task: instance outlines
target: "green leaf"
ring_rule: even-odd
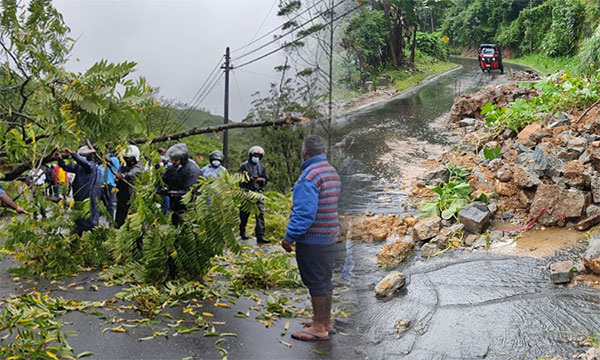
[[[78,359],[89,356],[93,355],[95,353],[88,351],[84,351],[86,352],[83,352],[77,355],[77,359]]]
[[[489,203],[489,197],[488,195],[484,193],[480,193],[478,196],[473,199],[473,201],[480,201],[486,203],[486,204]]]
[[[490,160],[496,159],[499,156],[501,149],[500,147],[497,147],[493,148],[489,148],[491,149],[485,148],[484,147],[483,151],[485,159]]]
[[[418,217],[421,219],[424,218],[436,216],[440,216],[440,212],[439,207],[437,202],[433,202],[429,201],[426,200],[421,203],[421,207],[418,213]]]

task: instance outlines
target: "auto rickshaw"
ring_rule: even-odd
[[[488,71],[488,73],[493,69],[499,69],[503,75],[504,71],[502,60],[502,55],[500,49],[494,44],[481,44],[478,49],[479,59],[480,65],[482,72]]]

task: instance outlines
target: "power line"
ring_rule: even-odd
[[[196,92],[190,101],[188,109],[186,109],[182,115],[183,120],[178,126],[179,129],[187,119],[195,106],[194,103],[201,95],[206,89],[205,86],[211,81],[210,79],[212,78],[219,66],[223,57],[222,55],[218,60],[215,66],[212,70],[207,77],[204,82]]]
[[[233,61],[238,60],[256,52],[278,41],[282,38],[294,32],[308,24],[317,19],[329,11],[333,11],[333,9],[343,3],[346,0],[341,0],[331,8],[321,12],[317,15],[289,31],[278,37],[250,51],[240,56]],[[302,36],[300,39],[305,37],[307,36]],[[359,7],[358,5],[354,10]]]
[[[271,13],[273,9],[277,4],[280,0],[275,0],[273,4],[265,16],[259,27],[253,36],[250,43],[247,44],[244,48],[244,54],[247,49],[253,42],[256,37],[264,25],[266,21]]]
[[[238,51],[246,48],[254,43],[255,43],[261,40],[271,34],[283,28],[285,24],[285,23],[272,30],[258,38],[241,47],[232,50],[232,54]],[[308,11],[323,2],[323,0],[320,1],[315,3],[314,4],[295,16],[288,20],[286,23],[288,23],[296,19],[301,16]]]
[[[223,77],[223,73],[221,73],[220,76],[213,80],[210,86],[205,89],[207,90],[203,91],[203,94],[198,99],[195,104],[191,105],[182,116],[182,118],[178,127],[179,128],[188,121],[191,116],[196,109],[197,111],[196,107],[202,103],[222,78]]]
[[[278,48],[267,53],[259,57],[246,62],[240,65],[237,65],[236,68],[238,69],[242,67],[250,64],[260,60],[277,52],[283,49],[288,47],[291,43],[286,43]],[[361,5],[359,5],[334,19],[333,22],[335,22],[340,19],[344,17],[350,13],[361,7]],[[297,41],[307,37],[312,34],[308,33],[296,39],[295,41]]]

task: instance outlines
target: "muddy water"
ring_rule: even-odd
[[[580,349],[566,339],[578,334],[586,334],[600,331],[600,294],[598,290],[582,286],[568,288],[554,285],[549,282],[548,258],[576,258],[580,238],[573,233],[557,233],[552,230],[544,234],[531,233],[493,252],[448,252],[427,261],[417,251],[411,260],[399,268],[407,277],[407,284],[401,292],[388,301],[374,298],[373,286],[388,272],[376,268],[375,255],[383,244],[355,243],[353,251],[356,264],[352,282],[357,305],[354,325],[358,330],[360,341],[356,349],[357,354],[368,354],[369,359],[391,359],[395,358],[418,359],[532,359],[554,355],[570,357]],[[450,145],[443,133],[430,125],[450,110],[454,98],[458,93],[473,92],[483,86],[505,81],[505,76],[482,74],[474,61],[455,59],[462,67],[419,88],[389,101],[361,109],[337,119],[339,126],[337,165],[344,184],[340,207],[342,212],[348,214],[405,212],[406,194],[401,185],[405,179],[419,173],[418,161],[435,155]],[[395,333],[394,326],[397,320],[410,321],[409,329],[401,334]],[[562,249],[566,245],[575,247],[570,252]]]

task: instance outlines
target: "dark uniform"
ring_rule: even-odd
[[[66,164],[62,159],[58,161],[59,166],[67,172],[75,173],[75,178],[72,184],[74,201],[83,201],[90,198],[90,206],[91,214],[89,219],[76,220],[76,230],[81,235],[83,231],[87,231],[92,229],[98,225],[99,221],[99,213],[97,207],[101,192],[101,187],[102,181],[96,165],[92,160],[89,160],[76,153],[72,153],[71,156],[75,160],[75,164]]]
[[[256,163],[250,161],[243,162],[240,167],[239,172],[243,174],[247,174],[251,181],[241,183],[239,187],[256,192],[263,192],[267,182],[267,174],[266,169],[260,162]],[[255,235],[258,241],[264,239],[265,226],[264,215],[264,199],[259,199],[257,204],[259,212],[256,216],[256,220]],[[244,237],[246,232],[246,228],[248,220],[250,214],[248,212],[240,211],[240,234]],[[252,181],[253,178],[263,178],[265,181]]]
[[[115,220],[118,228],[119,228],[125,223],[131,204],[131,200],[135,193],[135,189],[130,186],[134,184],[135,179],[144,169],[140,161],[138,161],[130,165],[129,164],[123,165],[119,168],[119,172],[125,181],[117,180],[117,204]]]
[[[180,166],[171,166],[166,169],[162,176],[164,182],[167,187],[169,198],[171,211],[173,212],[172,219],[173,224],[177,225],[182,223],[181,214],[186,211],[186,207],[181,198],[197,183],[202,172],[198,165],[192,159],[184,159]]]

